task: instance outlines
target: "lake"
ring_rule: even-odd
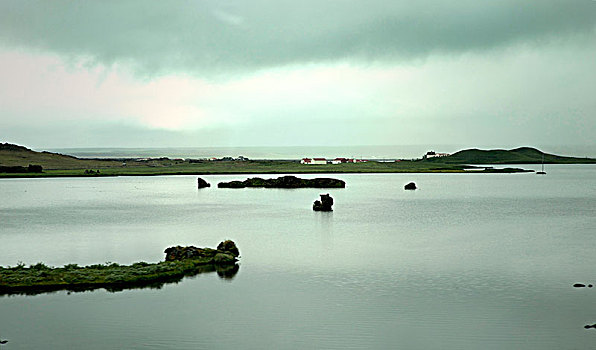
[[[109,262],[128,264],[139,261],[156,262],[164,258],[163,249],[175,245],[215,246],[224,239],[234,239],[242,255],[239,272],[231,279],[222,279],[215,273],[201,274],[158,289],[135,289],[112,293],[101,290],[78,293],[59,292],[32,296],[0,296],[0,338],[9,340],[4,349],[475,349],[587,349],[596,345],[596,330],[583,327],[596,322],[596,288],[573,288],[573,283],[596,283],[596,165],[547,165],[547,175],[524,174],[332,174],[348,183],[346,189],[217,189],[216,182],[246,179],[245,175],[203,176],[213,187],[197,190],[195,176],[15,179],[0,179],[0,266],[42,262],[56,267],[73,262],[82,265]],[[335,200],[333,213],[312,212],[311,206],[320,193],[330,193]],[[413,180],[420,189],[406,192],[402,186]],[[540,164],[522,167],[538,169]]]

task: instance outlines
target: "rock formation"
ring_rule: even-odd
[[[203,258],[213,259],[213,263],[218,264],[234,264],[237,260],[240,252],[233,241],[227,240],[219,244],[217,249],[205,248],[199,248],[192,246],[188,246],[184,247],[180,246],[172,247],[167,248],[164,252],[166,254],[165,261],[177,261],[187,259],[194,259]]]
[[[302,179],[295,176],[284,176],[274,179],[250,178],[244,181],[238,181],[222,182],[218,184],[218,188],[238,188],[253,187],[276,188],[345,188],[345,181],[331,178]]]
[[[203,188],[210,187],[210,184],[208,182],[203,179],[199,177],[200,178],[197,178],[198,187],[199,189]]]
[[[417,188],[415,183],[413,182],[411,182],[407,184],[404,186],[405,191],[406,190],[416,190]]]
[[[320,195],[321,199],[320,200],[316,200],[313,204],[313,210],[316,211],[332,211],[332,206],[334,202],[332,197],[328,194],[322,194]]]

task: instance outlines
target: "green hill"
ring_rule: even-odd
[[[120,167],[123,161],[110,160],[80,159],[72,156],[48,152],[38,152],[22,146],[6,143],[0,143],[0,166],[22,166],[26,167],[30,164],[36,165],[40,165],[45,169],[70,169],[101,168]]]
[[[537,149],[529,147],[522,147],[510,150],[489,150],[469,149],[460,151],[446,157],[428,159],[427,161],[451,164],[541,164],[544,156],[544,164],[575,164],[596,163],[596,159],[590,158],[582,158],[561,156],[545,153]]]

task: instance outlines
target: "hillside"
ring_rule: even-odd
[[[105,168],[122,167],[122,161],[114,160],[103,160],[81,159],[71,156],[48,152],[38,152],[22,146],[6,143],[0,143],[0,166],[23,166],[27,167],[30,164],[41,165],[44,170],[61,169]]]
[[[596,159],[590,158],[581,158],[561,156],[545,153],[537,149],[529,147],[522,147],[510,150],[490,150],[468,149],[457,152],[447,157],[429,159],[426,161],[453,164],[538,164],[542,163],[544,155],[544,164],[575,164],[596,163]]]

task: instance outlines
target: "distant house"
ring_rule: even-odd
[[[428,151],[423,157],[423,159],[433,158],[440,157],[445,157],[451,155],[448,153],[437,153],[433,151]]]
[[[304,158],[301,160],[301,164],[318,165],[323,165],[327,164],[327,162],[326,158]]]

